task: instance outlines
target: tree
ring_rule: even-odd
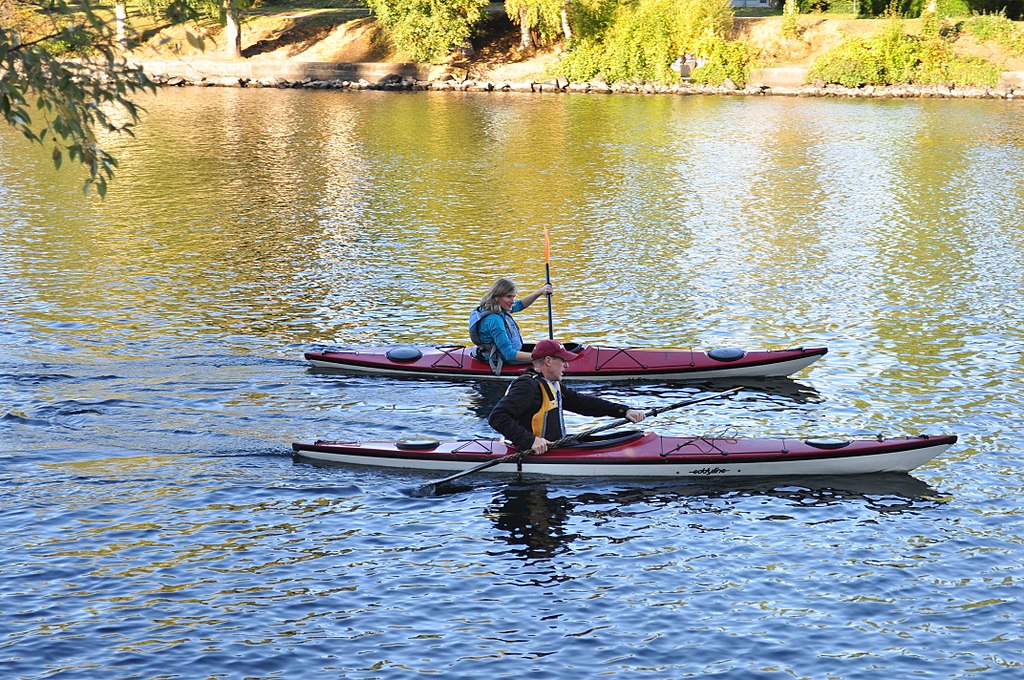
[[[367,4],[375,13],[379,24],[388,34],[395,46],[408,53],[416,61],[433,62],[449,54],[454,47],[468,42],[473,27],[482,17],[482,9],[488,4],[488,0],[367,0]]]
[[[175,17],[182,15],[182,20],[201,17],[216,20],[224,27],[224,56],[235,59],[241,58],[241,24],[245,13],[255,5],[257,0],[132,0],[133,4],[137,5],[141,11],[153,17],[167,16],[172,13]]]
[[[129,64],[121,51],[132,46],[136,37],[126,26],[123,3],[116,4],[113,18],[91,0],[0,0],[0,109],[6,122],[31,141],[50,149],[54,166],[61,168],[65,160],[78,164],[88,173],[82,190],[94,189],[103,197],[118,162],[98,144],[97,132],[133,135],[134,127],[140,122],[142,110],[132,99],[136,94],[155,91],[155,85],[138,65]],[[161,0],[160,16],[167,26],[194,19],[198,16],[190,0]],[[199,47],[202,43],[189,34],[187,38]]]
[[[571,28],[569,24],[568,0],[505,0],[506,12],[511,20],[520,26],[520,48],[526,50],[534,48],[533,32],[538,33],[541,43],[550,43],[560,35],[571,38]]]
[[[698,57],[711,57],[701,53],[712,43],[726,42],[733,16],[729,0],[639,0],[634,4],[620,4],[603,38],[603,54],[600,60],[601,70],[609,81],[648,80],[666,82],[678,81],[678,74],[670,68],[674,61],[685,53],[696,53]]]
[[[31,141],[52,149],[52,160],[59,169],[65,159],[80,164],[89,173],[83,188],[87,191],[93,186],[102,197],[117,165],[117,161],[97,144],[97,131],[132,134],[142,111],[132,100],[132,94],[154,90],[154,86],[139,66],[129,64],[121,54],[115,23],[88,0],[80,0],[73,8],[64,0],[0,0],[5,16],[0,32],[0,109],[6,121]]]
[[[241,57],[241,32],[240,23],[242,11],[242,0],[223,0],[221,16],[225,27],[225,47],[226,55],[231,58],[237,58]]]

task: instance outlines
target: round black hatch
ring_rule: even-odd
[[[709,357],[718,361],[726,362],[735,361],[744,357],[746,353],[743,349],[737,348],[718,348],[708,351],[707,353]]]
[[[422,357],[422,352],[416,347],[408,345],[401,345],[390,348],[386,353],[386,358],[393,362],[404,363],[416,361]]]
[[[396,447],[403,450],[428,450],[438,447],[440,442],[436,440],[424,437],[408,438],[396,442]]]
[[[838,449],[847,446],[851,443],[850,440],[836,438],[820,437],[818,438],[813,438],[805,439],[804,443],[815,448],[828,449]]]

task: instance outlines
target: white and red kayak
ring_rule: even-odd
[[[788,376],[808,366],[828,352],[825,347],[746,351],[738,348],[724,348],[711,350],[610,348],[569,343],[565,346],[578,357],[566,365],[564,379],[593,381],[650,379],[667,380],[705,380]],[[494,373],[489,364],[478,359],[475,347],[457,346],[427,347],[408,345],[371,349],[310,351],[303,355],[314,367],[391,376],[440,378],[513,379],[528,368],[529,364],[504,364],[499,375]],[[525,345],[523,351],[530,351],[533,345]]]
[[[955,435],[924,435],[909,437],[860,439],[738,438],[718,438],[662,436],[649,432],[633,431],[604,435],[576,445],[553,449],[541,456],[529,455],[519,462],[502,462],[487,469],[493,472],[541,474],[555,476],[716,478],[721,477],[834,475],[853,475],[889,472],[909,472],[943,453],[958,440]],[[433,471],[462,471],[515,453],[515,449],[497,438],[445,442],[422,439],[393,442],[375,441],[359,442],[325,441],[292,444],[295,458],[318,463],[366,465]]]

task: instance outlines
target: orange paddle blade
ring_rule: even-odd
[[[548,229],[545,225],[544,231],[545,247],[545,261],[546,263],[550,262],[550,241],[549,236]]]

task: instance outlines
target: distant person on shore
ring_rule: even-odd
[[[514,282],[507,278],[503,277],[496,280],[482,300],[479,306],[474,309],[469,320],[469,332],[471,340],[477,348],[477,355],[480,360],[488,362],[496,374],[500,371],[503,363],[526,363],[532,361],[530,353],[521,351],[524,343],[518,326],[511,315],[528,307],[542,295],[552,295],[553,286],[549,283],[520,299],[516,300],[517,288]]]
[[[561,385],[565,364],[577,357],[556,340],[546,339],[536,343],[531,356],[533,369],[516,378],[506,393],[493,409],[488,419],[489,424],[522,451],[531,450],[536,454],[544,454],[553,442],[566,436],[563,409],[589,416],[623,417],[637,424],[646,418],[643,411],[596,397],[584,395]]]

